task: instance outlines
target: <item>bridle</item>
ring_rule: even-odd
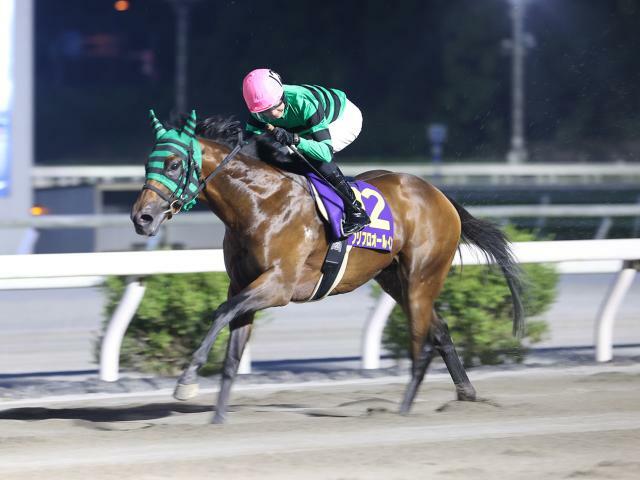
[[[221,169],[235,157],[247,143],[243,140],[241,130],[238,134],[238,143],[211,173],[201,180],[201,167],[194,158],[194,143],[199,144],[194,136],[189,146],[176,139],[159,140],[153,151],[168,151],[177,155],[181,158],[183,170],[180,178],[176,181],[170,178],[165,173],[163,160],[161,169],[158,165],[159,161],[153,161],[150,156],[145,165],[146,180],[141,190],[151,190],[167,203],[167,209],[161,212],[175,215],[183,211],[188,211],[195,205],[198,195],[215,176],[220,173]],[[148,182],[154,179],[164,186],[166,191]],[[186,158],[181,149],[187,152]]]

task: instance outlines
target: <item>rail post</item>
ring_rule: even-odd
[[[640,260],[635,261],[625,261],[621,270],[618,274],[601,307],[596,322],[595,334],[596,352],[596,361],[601,362],[612,361],[613,329],[616,315],[622,302],[634,279],[640,266]]]
[[[114,382],[119,379],[119,357],[122,340],[129,325],[142,300],[146,288],[141,281],[136,279],[128,282],[121,301],[111,317],[101,345],[99,377],[101,381]]]
[[[362,360],[361,369],[376,369],[380,368],[380,358],[382,334],[388,317],[396,303],[394,299],[386,293],[382,292],[372,316],[368,319],[364,329],[362,343]]]

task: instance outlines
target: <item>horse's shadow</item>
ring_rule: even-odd
[[[96,407],[62,408],[27,407],[8,409],[0,412],[0,420],[41,421],[55,419],[78,420],[92,422],[118,422],[152,420],[165,418],[177,414],[189,414],[213,412],[214,408],[209,405],[197,405],[172,402],[168,403],[156,403],[130,407]]]
[[[156,403],[131,407],[122,406],[118,407],[87,407],[65,408],[27,407],[8,409],[0,412],[0,420],[41,421],[56,419],[92,422],[97,423],[108,423],[159,420],[178,414],[190,414],[211,413],[215,412],[215,407],[210,405],[198,405],[174,402]],[[295,411],[300,409],[300,413],[306,413],[307,405],[293,404],[272,403],[270,404],[232,405],[229,410],[234,411],[253,408],[257,411]]]

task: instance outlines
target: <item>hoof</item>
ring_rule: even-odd
[[[212,422],[212,424],[225,424],[226,422],[226,416],[224,416],[216,414],[217,415],[214,415]]]
[[[178,383],[176,387],[173,395],[175,399],[182,401],[188,400],[197,396],[199,392],[199,386],[197,383],[191,384],[182,384]]]
[[[399,415],[404,416],[408,416],[410,413],[411,408],[410,404],[409,406],[402,405],[398,411]]]
[[[457,400],[460,401],[468,401],[475,402],[476,400],[476,393],[474,389],[472,387],[471,389],[467,388],[457,388]]]

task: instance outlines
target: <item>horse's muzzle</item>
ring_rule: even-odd
[[[162,213],[155,214],[148,209],[144,208],[130,215],[135,228],[136,233],[140,235],[151,236],[155,236],[157,233],[162,222],[167,215]]]

